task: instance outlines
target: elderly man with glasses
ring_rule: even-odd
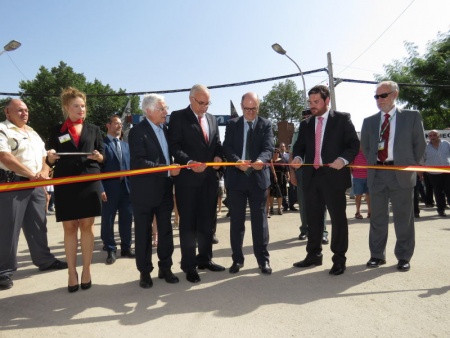
[[[407,166],[418,165],[422,162],[426,144],[421,114],[417,111],[401,109],[396,106],[396,100],[399,94],[398,84],[392,81],[384,81],[377,84],[375,98],[377,106],[380,111],[364,120],[361,133],[362,148],[369,166],[378,165],[381,169],[368,169],[368,186],[371,197],[371,210],[369,242],[371,257],[367,263],[367,267],[376,268],[386,263],[386,246],[388,234],[389,216],[389,200],[392,205],[394,225],[397,238],[394,252],[398,260],[397,271],[408,271],[410,267],[410,260],[413,254],[415,245],[413,198],[413,190],[416,183],[416,172],[410,171],[387,170],[389,166]]]
[[[190,104],[187,108],[173,112],[170,117],[169,132],[169,150],[175,161],[181,165],[195,165],[189,168],[182,169],[179,175],[174,179],[175,187],[175,196],[180,218],[179,226],[181,255],[181,268],[186,274],[186,279],[192,283],[197,283],[201,279],[196,269],[215,271],[224,271],[224,267],[214,263],[212,259],[212,244],[214,219],[216,211],[218,184],[216,177],[216,171],[220,166],[206,166],[207,162],[222,162],[223,152],[219,133],[218,124],[215,117],[207,112],[210,105],[210,94],[208,88],[203,85],[197,84],[192,87],[189,96]],[[196,242],[198,246],[198,255],[196,255]]]

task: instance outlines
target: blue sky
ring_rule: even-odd
[[[91,81],[97,79],[117,90],[121,88],[129,92],[151,91],[189,88],[196,83],[215,85],[254,80],[296,73],[297,69],[289,59],[274,52],[270,46],[276,42],[281,44],[304,71],[327,67],[327,52],[331,52],[335,77],[363,80],[373,80],[373,73],[383,73],[383,65],[406,56],[404,41],[414,42],[423,51],[428,41],[435,39],[439,31],[446,33],[449,29],[450,0],[379,0],[375,1],[353,0],[324,0],[319,2],[286,0],[249,0],[210,1],[90,0],[67,1],[47,0],[3,0],[1,6],[0,47],[14,38],[23,44],[18,50],[0,55],[0,92],[19,92],[19,81],[34,79],[41,65],[49,69],[63,61]],[[373,85],[342,83],[336,87],[337,110],[351,113],[356,129],[360,130],[364,118],[376,112]],[[262,99],[276,82],[212,90],[210,112],[214,114],[228,114],[231,99],[241,115],[239,104],[242,93],[255,90]],[[188,106],[188,93],[166,94],[166,101],[172,111]],[[305,76],[307,90],[316,84],[328,82],[326,73],[322,72]],[[299,89],[303,87],[300,77],[294,77]]]

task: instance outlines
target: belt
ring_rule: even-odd
[[[16,180],[19,181],[30,181],[30,180],[29,178],[16,175]]]
[[[378,166],[379,165],[390,166],[394,165],[394,161],[387,161],[381,162],[383,161],[377,161]]]

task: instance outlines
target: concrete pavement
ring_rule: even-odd
[[[152,275],[155,285],[150,289],[141,289],[138,284],[139,275],[134,260],[119,258],[114,265],[105,265],[106,253],[102,251],[100,236],[100,218],[95,221],[96,240],[92,271],[93,287],[88,291],[80,290],[72,295],[67,292],[67,271],[41,272],[31,263],[26,242],[22,235],[19,244],[19,270],[13,275],[14,285],[12,289],[0,292],[0,337],[46,337],[53,336],[76,337],[231,337],[235,336],[258,337],[324,337],[450,337],[450,252],[449,248],[450,219],[438,217],[434,208],[422,208],[421,217],[416,223],[416,251],[411,262],[411,270],[405,273],[397,272],[394,251],[395,234],[391,223],[387,251],[387,264],[377,269],[367,269],[365,265],[370,256],[368,245],[369,219],[354,220],[355,209],[353,200],[348,200],[350,242],[346,273],[341,276],[329,276],[328,271],[332,266],[329,246],[324,246],[324,262],[323,266],[304,269],[293,268],[292,263],[304,258],[306,241],[298,241],[299,212],[286,212],[283,216],[275,215],[269,220],[272,276],[260,275],[252,252],[251,235],[248,221],[245,242],[246,265],[237,275],[231,275],[227,271],[232,262],[229,241],[229,219],[225,218],[226,207],[219,218],[218,231],[219,244],[214,246],[214,261],[227,267],[225,272],[200,272],[201,281],[198,285],[187,282],[179,267],[180,255],[178,231],[174,230],[175,246],[173,271],[180,279],[180,284],[170,285],[157,278],[156,268]],[[49,215],[49,242],[52,250],[59,258],[64,259],[63,236],[62,225]],[[363,216],[367,214],[363,205]]]

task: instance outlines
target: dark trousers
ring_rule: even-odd
[[[429,177],[433,188],[437,209],[440,212],[444,211],[446,206],[446,198],[449,199],[450,197],[450,174],[430,174]]]
[[[423,176],[424,178],[423,182],[425,186],[425,195],[426,197],[425,204],[432,205],[434,204],[433,193],[433,189],[432,184],[430,178],[431,175],[429,173],[425,172]]]
[[[154,217],[156,216],[158,233],[158,242],[157,253],[159,261],[157,265],[161,268],[169,268],[173,265],[172,256],[174,249],[173,237],[171,221],[171,217],[173,206],[172,182],[169,178],[166,183],[166,187],[162,201],[159,206],[151,206],[142,201],[144,203],[133,203],[133,208],[135,228],[135,242],[136,264],[138,270],[142,273],[153,272],[152,255],[152,225]]]
[[[290,208],[295,206],[294,205],[296,202],[297,204],[297,187],[290,183],[288,189],[288,203]]]
[[[216,181],[205,181],[201,186],[195,187],[176,186],[176,198],[180,219],[179,227],[181,256],[181,269],[185,272],[196,267],[199,264],[206,263],[212,259],[212,231],[217,205],[217,187],[218,185]],[[196,242],[198,245],[198,254],[196,257]]]
[[[322,239],[324,228],[324,218],[326,208],[330,215],[332,227],[331,231],[331,250],[334,254],[332,259],[335,264],[345,264],[346,260],[345,254],[348,248],[348,223],[346,213],[346,202],[345,189],[334,189],[325,178],[326,173],[319,169],[314,173],[308,186],[305,190],[305,205],[307,210],[308,234],[307,251],[308,255],[316,255],[322,252]]]
[[[0,275],[11,275],[17,268],[17,252],[20,230],[22,229],[27,242],[33,264],[41,268],[46,268],[53,264],[56,259],[48,247],[46,209],[46,195],[43,187],[20,190],[0,193],[0,213],[1,217],[0,228]]]
[[[263,265],[265,262],[269,262],[269,254],[267,248],[269,240],[269,234],[267,218],[266,203],[268,194],[268,190],[257,187],[253,177],[249,177],[248,182],[245,186],[239,187],[239,189],[227,189],[228,197],[228,202],[230,206],[230,239],[232,251],[232,260],[237,263],[244,264],[244,257],[242,249],[245,232],[246,207],[248,201],[250,209],[251,226],[253,245],[253,251],[259,265]]]
[[[105,192],[107,196],[107,202],[102,202],[101,237],[107,251],[116,251],[117,247],[114,237],[114,226],[117,210],[119,214],[118,224],[119,222],[119,232],[121,241],[120,245],[122,250],[129,250],[131,246],[132,234],[132,219],[133,211],[129,193],[123,180],[119,187],[119,191],[113,191],[105,188]]]

